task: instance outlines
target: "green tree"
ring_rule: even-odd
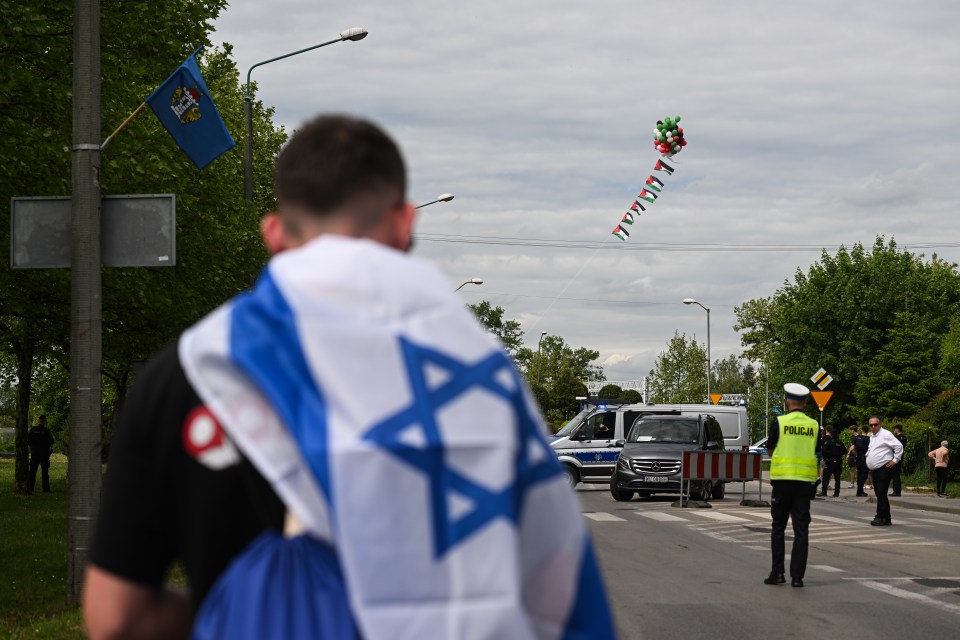
[[[939,350],[941,339],[929,329],[930,324],[909,311],[896,314],[895,323],[888,333],[888,341],[879,351],[855,385],[856,406],[851,409],[862,420],[875,413],[891,419],[910,417],[925,405],[944,388],[937,370]]]
[[[960,389],[954,388],[940,393],[905,423],[905,433],[907,437],[907,445],[904,460],[904,471],[909,473],[929,464],[927,454],[931,450],[937,447],[942,440],[948,440],[951,452],[957,451],[960,446]],[[951,464],[951,475],[957,477],[956,465]]]
[[[520,323],[514,320],[504,320],[504,309],[499,306],[493,307],[488,301],[484,300],[479,303],[468,305],[479,321],[494,335],[500,340],[504,347],[511,356],[515,357],[521,347],[524,333],[521,329]]]
[[[657,403],[702,403],[706,397],[706,349],[692,337],[688,340],[685,334],[676,332],[667,344],[667,348],[659,354],[649,375],[653,401]]]
[[[805,273],[798,269],[792,281],[788,281],[770,298],[747,301],[735,309],[737,324],[748,357],[762,362],[772,370],[771,388],[779,388],[786,381],[804,381],[821,366],[833,376],[831,408],[834,424],[848,424],[859,415],[855,391],[857,383],[886,344],[898,313],[913,312],[931,333],[941,336],[947,332],[949,319],[960,310],[960,278],[955,265],[941,260],[935,255],[929,260],[898,248],[894,240],[887,242],[879,236],[869,251],[858,243],[851,250],[841,247],[834,256],[826,252]]]
[[[949,329],[942,339],[940,351],[940,357],[938,369],[943,385],[950,387],[960,387],[960,316],[954,316],[950,321]]]
[[[717,360],[713,363],[712,373],[713,379],[711,392],[729,394],[747,394],[756,382],[755,378],[756,373],[751,363],[745,362],[738,356],[732,354],[726,358]]]
[[[624,401],[631,404],[640,403],[644,401],[642,394],[638,391],[634,389],[628,389],[624,390],[620,397]]]
[[[287,134],[272,123],[273,112],[255,100],[255,202],[249,203],[242,198],[242,149],[236,147],[201,172],[196,169],[146,109],[102,152],[100,177],[104,195],[130,193],[175,193],[177,197],[177,267],[161,269],[106,269],[103,275],[103,385],[108,425],[112,408],[123,398],[132,362],[146,357],[196,319],[250,283],[266,258],[258,239],[259,213],[273,208],[271,164]],[[42,0],[28,3],[8,3],[0,14],[0,82],[3,86],[0,130],[6,142],[0,149],[4,178],[0,183],[0,201],[9,202],[12,196],[69,195],[71,182],[70,155],[62,150],[71,144],[72,46],[72,1]],[[105,0],[101,5],[102,133],[103,139],[199,45],[208,45],[212,24],[227,0],[176,0],[160,5]],[[66,364],[60,356],[69,352],[69,272],[65,270],[9,270],[0,268],[0,349],[16,360],[17,400],[17,459],[15,488],[22,490],[26,473],[26,432],[35,362]],[[204,75],[219,110],[234,137],[242,140],[243,94],[229,44],[223,51],[207,50],[202,59]],[[9,251],[9,227],[0,226],[0,252]],[[40,405],[56,404],[56,398],[39,398]],[[0,259],[9,264],[9,255],[1,254]]]
[[[593,363],[599,358],[599,352],[584,347],[572,348],[559,336],[546,335],[540,342],[540,347],[537,351],[527,347],[520,348],[514,356],[518,366],[533,383],[549,385],[555,380],[568,376],[583,382],[604,380],[602,366]]]
[[[597,398],[610,399],[618,399],[622,398],[623,390],[620,386],[612,384],[607,384],[601,387],[596,395]]]

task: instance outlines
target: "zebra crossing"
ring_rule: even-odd
[[[655,521],[670,526],[683,526],[722,542],[741,544],[750,549],[769,551],[770,519],[769,510],[737,506],[714,506],[709,509],[676,509],[664,503],[631,510],[618,510],[616,514],[601,512],[587,512],[583,516],[598,522],[625,522],[630,518],[641,518]],[[821,545],[861,545],[867,543],[874,545],[940,546],[945,543],[917,535],[923,528],[936,526],[944,522],[930,518],[898,518],[897,527],[880,530],[868,526],[869,517],[843,518],[813,513],[809,530],[810,543]],[[793,535],[789,526],[786,532],[788,539]]]

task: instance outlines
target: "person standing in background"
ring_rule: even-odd
[[[27,489],[27,494],[32,493],[35,487],[37,468],[41,469],[42,488],[44,493],[51,493],[49,476],[50,460],[54,439],[51,432],[47,426],[47,417],[41,414],[38,418],[38,423],[31,428],[28,433],[28,442],[30,449],[30,462]]]
[[[869,418],[868,424],[873,434],[869,442],[869,447],[866,457],[866,464],[873,475],[873,488],[875,493],[877,506],[875,518],[871,522],[871,526],[891,526],[890,506],[887,494],[895,465],[902,459],[903,447],[892,433],[882,428],[880,418],[875,415]]]
[[[947,497],[946,489],[947,479],[947,471],[949,459],[948,441],[943,440],[940,447],[928,453],[928,457],[935,461],[936,483],[936,491],[938,497]]]
[[[892,490],[891,495],[895,497],[901,496],[901,476],[903,464],[902,457],[893,469],[893,475],[891,483]],[[893,426],[893,436],[903,445],[904,457],[906,449],[906,438],[903,432],[903,425],[898,424]]]

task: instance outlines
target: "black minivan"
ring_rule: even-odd
[[[635,493],[642,497],[658,494],[679,494],[681,490],[681,464],[683,452],[690,450],[724,450],[724,439],[720,425],[713,416],[705,414],[695,415],[639,415],[629,430],[610,482],[610,492],[616,501],[630,501]],[[725,493],[723,481],[693,480],[690,487],[690,496],[697,499],[723,498]]]

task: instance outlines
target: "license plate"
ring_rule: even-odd
[[[659,476],[644,476],[643,482],[648,483],[665,483],[669,481],[669,477]]]

